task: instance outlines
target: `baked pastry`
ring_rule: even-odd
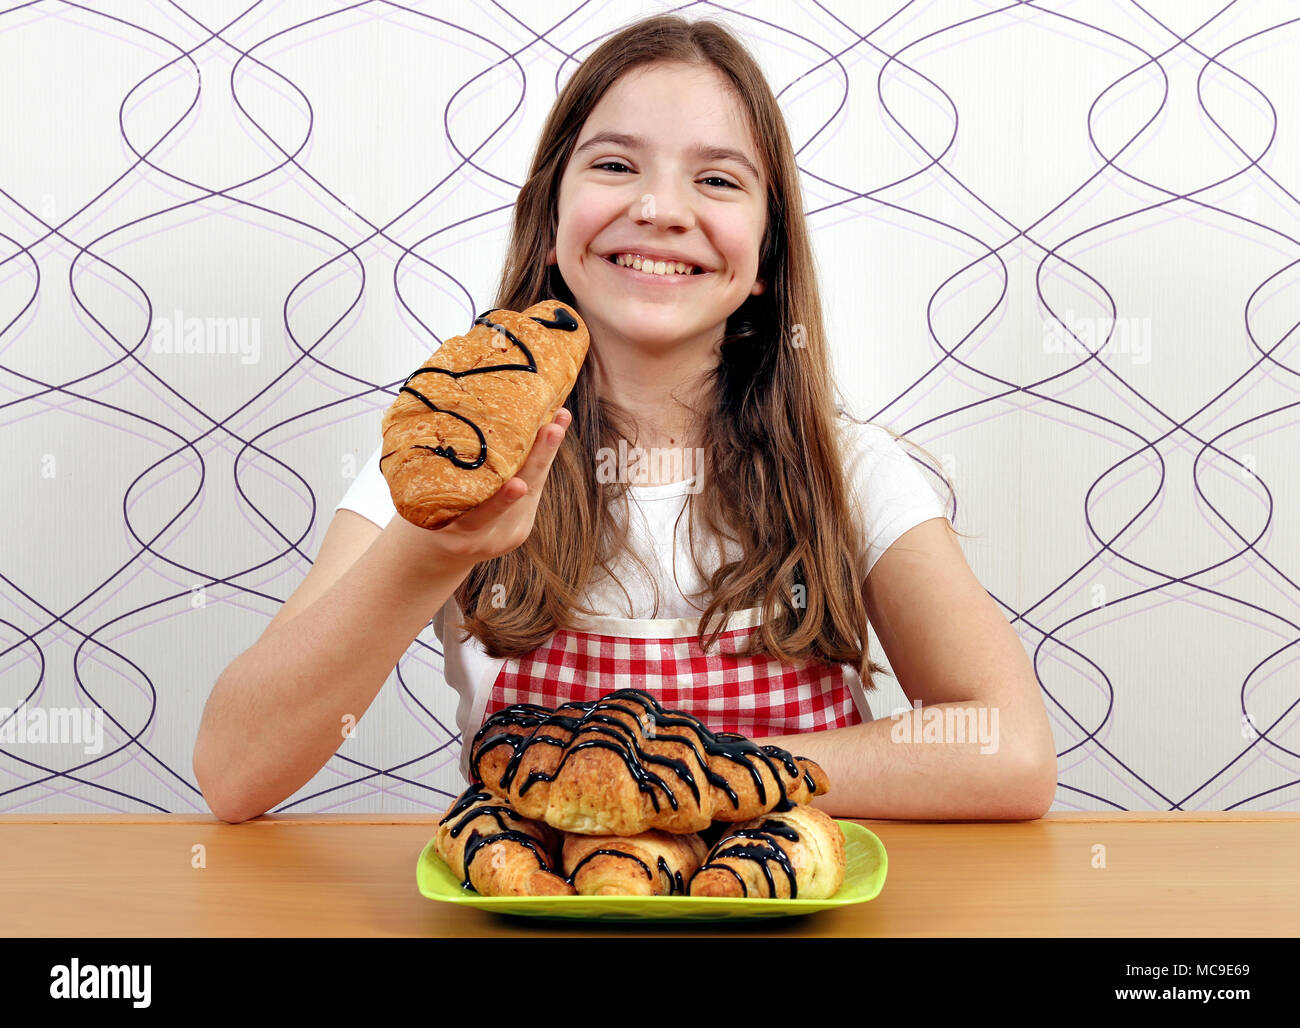
[[[587,329],[573,309],[558,301],[543,301],[520,313],[495,308],[478,317],[469,332],[446,340],[426,362],[408,377],[382,419],[382,451],[379,463],[398,513],[412,524],[436,530],[492,497],[521,468],[540,430],[551,422],[574,385],[590,344]]]
[[[637,895],[641,896],[685,894],[688,883],[708,852],[708,846],[698,834],[676,835],[658,831],[649,832],[630,837],[565,834],[562,850],[562,866],[567,878],[581,895]]]
[[[568,703],[553,710],[528,703],[507,707],[487,717],[472,742],[470,772],[490,791],[506,799],[524,816],[576,834],[633,836],[654,829],[681,835],[705,830],[714,820],[737,822],[806,802],[829,791],[829,781],[818,764],[774,746],[761,746],[736,733],[712,733],[690,714],[664,709],[650,694],[638,690],[619,690],[592,702]]]
[[[704,863],[688,883],[690,896],[712,896],[790,899],[822,899],[832,897],[844,883],[846,861],[843,833],[833,819],[818,808],[800,804],[789,811],[773,813],[740,825],[723,835],[712,847]]]
[[[487,896],[573,895],[575,890],[562,876],[554,872],[559,836],[547,826],[524,819],[508,805],[474,783],[457,798],[440,822],[435,841],[435,851],[464,884]]]

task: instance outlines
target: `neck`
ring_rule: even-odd
[[[588,356],[593,371],[593,384],[601,398],[623,410],[632,419],[634,436],[629,445],[691,447],[699,445],[701,431],[712,401],[711,393],[706,390],[706,379],[719,360],[717,346],[681,348],[655,353],[622,340],[602,340],[597,345],[594,340]]]

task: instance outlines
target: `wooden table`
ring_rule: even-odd
[[[206,815],[0,815],[0,935],[34,937],[417,937],[624,936],[628,933],[853,937],[996,936],[1110,937],[1300,936],[1300,814],[1137,812],[1094,814],[1052,813],[1033,823],[861,821],[881,838],[889,854],[888,880],[877,900],[798,918],[731,924],[646,927],[545,921],[495,915],[423,898],[415,886],[416,857],[435,832],[436,816],[282,815],[231,825]]]

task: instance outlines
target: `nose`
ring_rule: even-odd
[[[687,229],[695,224],[693,202],[688,192],[671,172],[662,172],[651,178],[644,179],[644,189],[630,206],[629,216],[640,225],[651,224],[660,229]]]

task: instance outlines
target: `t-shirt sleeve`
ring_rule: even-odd
[[[921,522],[946,515],[938,494],[926,479],[926,475],[903,447],[885,429],[876,425],[848,422],[847,461],[848,481],[862,518],[862,527],[867,547],[865,577],[882,554],[904,533]]]
[[[386,527],[396,512],[387,482],[379,468],[381,447],[377,447],[362,467],[340,502],[335,506],[335,512],[341,509],[351,510],[365,517],[382,529]]]

